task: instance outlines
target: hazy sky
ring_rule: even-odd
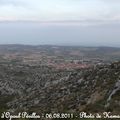
[[[10,43],[33,44],[50,44],[73,45],[71,44],[78,45],[95,45],[100,46],[98,45],[113,46],[120,46],[120,0],[0,0],[0,43],[3,44]]]
[[[120,20],[120,0],[0,0],[0,20],[35,20],[39,21],[62,20]]]

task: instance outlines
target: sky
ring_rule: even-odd
[[[116,20],[120,20],[120,0],[0,0],[0,20],[14,20],[12,21],[19,20],[38,21],[55,21],[74,20],[109,20],[107,21]]]
[[[93,45],[100,46],[98,45],[105,46],[119,46],[120,48],[120,33],[119,35],[120,27],[120,0],[0,0],[0,44],[36,44],[50,44],[73,45]]]

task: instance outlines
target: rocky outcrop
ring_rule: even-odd
[[[85,69],[79,69],[70,71],[66,70],[56,70],[52,68],[45,66],[32,66],[24,65],[20,68],[18,63],[16,66],[7,67],[2,65],[0,67],[0,77],[1,75],[0,84],[0,94],[3,95],[9,95],[13,98],[8,100],[10,101],[6,101],[7,108],[11,110],[17,111],[24,110],[31,112],[31,111],[44,112],[70,112],[68,111],[77,112],[83,111],[92,112],[100,112],[104,111],[119,112],[120,110],[120,62],[116,62],[118,63],[113,63],[110,65],[100,65],[92,67]]]

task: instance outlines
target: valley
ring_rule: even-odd
[[[35,112],[39,114],[42,113],[73,113],[75,114],[84,111],[88,113],[101,113],[106,111],[110,111],[114,114],[119,114],[120,108],[120,55],[120,48],[104,47],[95,47],[61,46],[38,46],[16,45],[0,45],[0,113],[5,111],[9,111],[12,113],[17,113],[21,111],[25,111],[29,113]]]

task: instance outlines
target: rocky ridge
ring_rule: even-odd
[[[82,111],[91,112],[96,113],[94,112],[99,112],[110,111],[114,113],[119,113],[120,109],[120,62],[116,62],[109,65],[100,65],[85,69],[79,69],[71,71],[63,70],[62,71],[53,69],[46,66],[42,66],[14,65],[10,64],[6,65],[0,65],[0,82],[1,108],[6,108],[6,109],[14,112],[18,111],[22,111],[25,110],[29,112],[35,111],[39,113],[44,112],[74,112],[74,113]],[[4,101],[4,105],[2,105],[3,100]]]

